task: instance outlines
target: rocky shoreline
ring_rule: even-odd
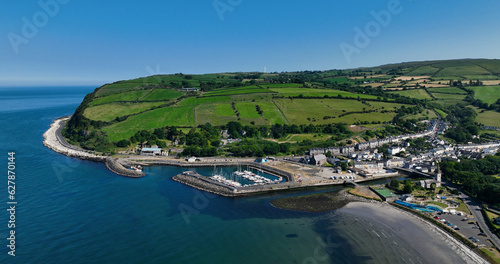
[[[85,150],[77,148],[68,144],[62,137],[61,132],[65,122],[69,120],[70,117],[62,117],[57,119],[51,124],[49,129],[43,134],[44,139],[43,144],[47,147],[53,150],[58,153],[62,154],[69,157],[78,158],[84,160],[88,160],[100,162],[105,162],[106,158],[105,156],[95,154]]]
[[[145,176],[144,173],[127,169],[115,159],[109,156],[99,155],[90,151],[84,150],[71,145],[63,138],[61,133],[64,123],[68,121],[70,117],[62,117],[57,119],[51,124],[49,129],[43,134],[44,139],[43,144],[50,149],[54,150],[56,152],[69,157],[99,162],[104,162],[107,168],[114,173],[126,177],[137,178]]]

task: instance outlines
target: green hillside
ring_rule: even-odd
[[[392,123],[398,127],[397,121],[433,118],[448,112],[447,107],[460,103],[487,108],[490,117],[495,115],[496,102],[500,96],[500,60],[459,60],[414,62],[386,65],[376,67],[342,70],[293,72],[289,73],[229,73],[194,75],[180,74],[152,76],[107,84],[97,89],[86,97],[69,122],[65,135],[71,142],[89,148],[111,149],[118,141],[129,140],[139,132],[168,127],[195,128],[207,123],[217,127],[225,127],[230,121],[258,129],[263,126],[270,127],[279,124],[287,126],[313,126],[324,127],[330,124],[363,125]],[[411,129],[402,125],[400,130]]]

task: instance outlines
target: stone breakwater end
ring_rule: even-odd
[[[139,178],[145,176],[146,174],[142,172],[127,169],[114,158],[112,157],[107,157],[105,163],[106,167],[111,171],[116,174],[127,177],[135,178]]]

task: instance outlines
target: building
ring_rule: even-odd
[[[413,195],[411,194],[403,194],[400,199],[401,200],[406,202],[410,202],[413,201]]]
[[[397,147],[392,147],[388,149],[389,154],[394,155],[395,155],[401,152],[405,151],[405,148]]]
[[[320,166],[326,163],[327,159],[325,155],[321,154],[317,154],[312,156],[309,162],[309,164]]]
[[[162,155],[162,149],[160,148],[142,148],[140,154],[140,155],[151,156],[155,156]]]
[[[437,172],[434,177],[434,179],[425,180],[419,181],[419,185],[427,189],[431,189],[432,185],[433,184],[437,185],[435,186],[436,188],[441,187],[441,173],[439,168],[438,166]]]
[[[201,89],[199,88],[182,88],[182,91],[189,92],[198,91]]]
[[[268,159],[266,158],[257,158],[255,161],[255,162],[260,163],[267,163],[268,161]]]

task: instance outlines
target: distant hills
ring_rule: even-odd
[[[388,125],[397,126],[405,120],[416,121],[448,116],[450,107],[459,104],[474,110],[477,114],[476,121],[487,126],[500,126],[500,113],[496,112],[497,102],[500,97],[500,60],[478,59],[409,62],[364,68],[341,70],[263,73],[255,72],[244,73],[240,72],[196,75],[187,74],[157,75],[106,84],[87,95],[75,112],[65,131],[65,136],[74,143],[90,149],[113,149],[118,141],[129,140],[139,132],[174,126],[186,131],[207,123],[216,126],[224,126],[229,122],[237,122],[243,125],[259,127],[279,124],[289,126],[322,126],[339,123],[362,126],[366,129],[374,129]]]

